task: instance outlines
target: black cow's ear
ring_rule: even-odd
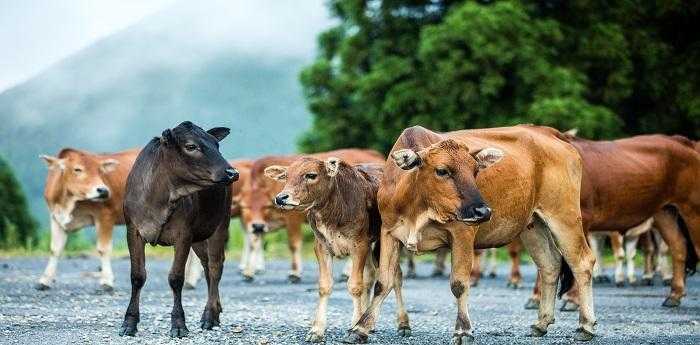
[[[161,144],[166,145],[172,144],[174,142],[171,130],[169,129],[167,129],[163,131],[160,139]]]
[[[230,129],[225,127],[215,127],[210,129],[206,132],[208,133],[216,138],[219,142],[223,140],[230,133]]]

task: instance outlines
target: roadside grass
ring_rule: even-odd
[[[70,234],[63,255],[65,257],[97,256],[95,245],[95,231],[93,226]],[[0,248],[0,258],[12,257],[48,256],[50,252],[50,230],[41,231],[36,245],[13,248]],[[267,234],[264,238],[265,257],[272,259],[286,259],[290,258],[287,239],[287,232],[283,229]],[[227,259],[240,260],[241,253],[244,241],[244,235],[239,218],[233,218],[229,227],[229,239],[227,247]],[[124,226],[115,227],[113,242],[113,257],[128,257],[129,253],[126,242]],[[302,255],[305,260],[314,259],[313,246],[314,236],[307,224],[303,226],[303,238]],[[146,245],[146,254],[150,257],[171,257],[173,253],[173,247],[154,246]],[[615,262],[609,246],[604,246],[603,261],[607,268]],[[497,252],[497,258],[499,262],[510,262],[506,248],[500,248]],[[424,255],[417,256],[416,260],[422,262],[431,262],[436,258],[434,254],[429,253]],[[521,263],[530,263],[531,259],[528,254],[523,252],[520,257]],[[643,255],[637,255],[635,261],[638,266],[643,264]]]

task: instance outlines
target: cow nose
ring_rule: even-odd
[[[97,187],[96,190],[97,193],[99,198],[108,198],[109,196],[109,189],[108,189],[105,187]]]
[[[468,223],[481,223],[490,220],[491,214],[491,209],[484,203],[472,205],[464,209],[461,213],[462,220]]]
[[[239,173],[236,169],[232,168],[229,168],[225,170],[225,173],[228,179],[233,182],[237,181],[239,178]]]
[[[263,233],[265,228],[265,224],[255,223],[254,222],[251,226],[254,234],[258,234],[258,235]]]
[[[487,221],[490,219],[491,215],[491,210],[487,205],[483,204],[479,206],[474,208],[473,213],[474,213],[474,217],[478,219],[483,221]]]
[[[275,198],[275,204],[281,206],[286,204],[286,200],[289,198],[289,194],[287,193],[279,193]]]

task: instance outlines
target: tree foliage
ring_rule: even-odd
[[[700,3],[669,0],[640,2],[570,1],[477,1],[399,0],[335,0],[328,3],[332,14],[340,20],[339,24],[318,36],[319,52],[316,61],[302,71],[300,78],[313,119],[312,128],[301,138],[300,145],[303,151],[316,151],[349,146],[372,147],[386,152],[404,127],[419,124],[438,131],[529,123],[549,125],[562,129],[577,127],[582,137],[609,138],[647,132],[677,133],[695,137],[700,134],[700,34],[692,24],[700,19]]]
[[[25,197],[9,165],[0,157],[0,247],[12,247],[32,245],[36,238],[37,223],[30,215]]]

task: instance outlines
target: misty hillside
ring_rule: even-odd
[[[38,155],[44,153],[55,154],[63,147],[70,146],[95,151],[114,151],[142,145],[165,129],[187,119],[204,127],[225,126],[232,128],[231,134],[222,144],[222,150],[227,158],[250,157],[271,153],[285,153],[294,151],[297,137],[309,125],[309,116],[305,108],[298,80],[298,71],[313,55],[313,43],[298,44],[289,38],[307,34],[307,41],[314,42],[314,34],[301,23],[283,21],[247,23],[244,5],[231,5],[222,0],[190,5],[185,2],[179,3],[117,34],[102,40],[70,57],[29,81],[0,94],[0,154],[10,161],[23,185],[34,213],[42,223],[47,224],[42,193],[46,170]],[[280,16],[273,11],[288,11],[294,3],[263,1],[256,10],[269,11],[271,20]],[[280,25],[285,27],[285,37],[280,37],[275,32],[260,30],[256,26]]]

